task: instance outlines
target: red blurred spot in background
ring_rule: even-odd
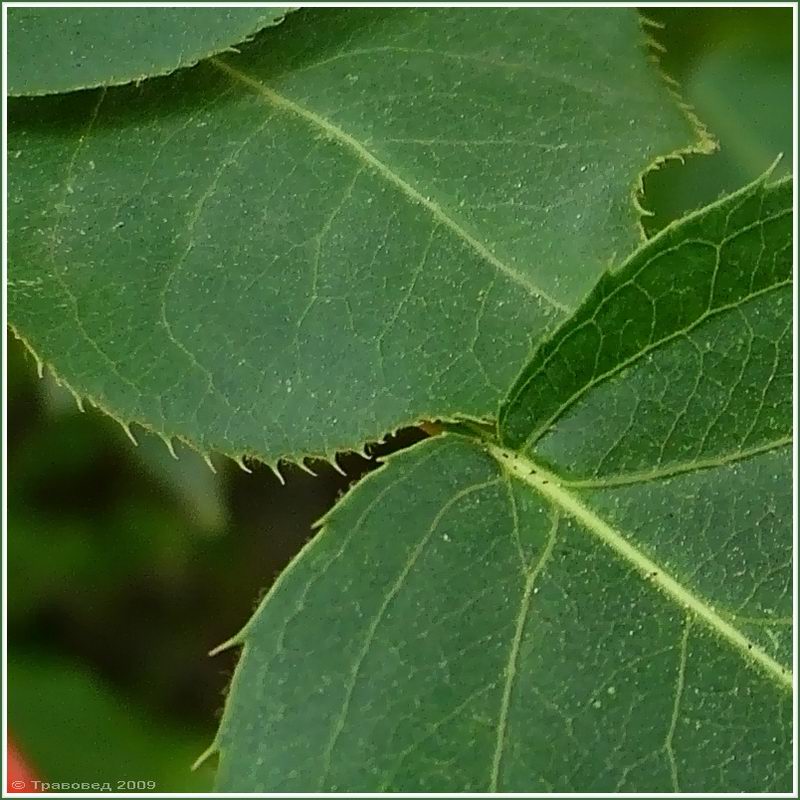
[[[14,792],[34,792],[38,790],[35,787],[34,781],[38,781],[38,777],[33,771],[23,757],[12,740],[9,737],[7,755],[7,790],[9,793]]]

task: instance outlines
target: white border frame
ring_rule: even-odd
[[[792,798],[798,796],[798,533],[798,308],[798,199],[796,182],[793,186],[793,376],[794,382],[793,411],[793,527],[794,540],[793,561],[793,709],[794,725],[793,748],[793,788],[791,793],[708,793],[700,794],[678,793],[551,793],[461,793],[455,796],[550,798],[564,797],[587,798],[617,797],[622,798],[724,797],[753,798]],[[796,2],[580,2],[361,2],[306,2],[300,1],[297,7],[414,7],[418,6],[450,8],[471,7],[486,8],[509,7],[631,7],[635,8],[664,7],[791,8],[793,12],[793,175],[797,177],[798,155],[798,7]],[[7,603],[7,405],[7,350],[4,344],[2,351],[2,707],[2,797],[16,798],[59,797],[69,798],[140,797],[144,796],[185,798],[204,797],[238,797],[237,793],[160,793],[156,791],[145,795],[127,792],[79,793],[7,793]],[[2,215],[2,319],[4,336],[7,328],[7,9],[18,7],[223,7],[282,7],[281,3],[269,2],[212,2],[3,2],[2,7]],[[396,796],[415,798],[452,797],[445,793],[411,793],[378,795],[374,793],[251,793],[248,797],[297,797],[322,798],[334,796],[357,798]]]

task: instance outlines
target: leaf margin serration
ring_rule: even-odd
[[[631,201],[637,215],[636,224],[642,244],[652,237],[647,235],[643,219],[654,216],[654,212],[648,209],[643,205],[646,195],[645,183],[649,175],[660,170],[671,162],[676,160],[685,167],[686,157],[712,155],[719,150],[719,143],[695,112],[695,110],[683,97],[680,83],[664,70],[661,63],[661,55],[666,52],[666,48],[651,31],[663,30],[666,25],[649,18],[640,7],[637,11],[648,61],[661,80],[670,97],[684,115],[696,137],[694,142],[666,154],[658,155],[638,175],[631,192]]]
[[[158,436],[173,454],[172,440],[176,440],[198,453],[211,467],[211,453],[217,453],[231,460],[246,472],[250,472],[247,462],[264,464],[284,483],[280,470],[281,465],[291,465],[314,474],[306,462],[324,462],[339,470],[337,459],[338,454],[355,453],[368,457],[367,449],[369,445],[382,442],[397,431],[427,422],[436,421],[455,424],[470,422],[486,425],[497,421],[497,416],[489,413],[480,417],[461,412],[444,414],[434,408],[422,409],[412,417],[396,421],[389,429],[375,430],[355,442],[334,442],[324,453],[308,449],[280,454],[269,457],[255,449],[238,452],[227,451],[216,447],[206,447],[187,436],[158,429],[144,419],[132,418],[126,421],[98,398],[88,393],[78,392],[57,370],[53,364],[43,359],[19,329],[9,322],[9,329],[35,360],[40,377],[46,368],[58,383],[70,392],[81,410],[85,401],[111,418],[122,427],[128,439],[136,443],[130,427],[134,424]],[[684,101],[677,89],[678,84],[661,69],[657,54],[665,49],[648,31],[648,27],[663,28],[636,9],[642,39],[638,44],[644,51],[645,58],[666,90],[667,94],[682,112],[695,139],[670,153],[658,155],[634,176],[630,185],[631,223],[636,229],[640,238],[639,245],[648,240],[641,220],[651,214],[640,204],[645,195],[644,181],[647,175],[671,161],[684,162],[684,157],[690,155],[709,155],[717,149],[717,144],[704,125]],[[529,358],[542,341],[560,327],[560,322],[539,339],[529,353]],[[255,32],[253,36],[284,21],[286,13],[279,20]],[[213,61],[214,53],[191,66],[181,67],[190,69],[199,64]],[[611,269],[622,260],[615,258],[606,268]],[[153,75],[157,80],[165,75]],[[294,6],[286,14],[298,9]],[[504,401],[501,396],[498,406]]]
[[[191,69],[201,63],[215,56],[228,52],[238,52],[237,48],[250,42],[258,35],[267,29],[275,27],[283,23],[287,15],[299,9],[299,6],[285,7],[283,15],[267,20],[263,20],[255,27],[251,28],[244,37],[222,47],[216,48],[197,57],[168,68],[123,80],[114,80],[107,82],[83,84],[64,89],[52,90],[17,92],[9,89],[8,96],[15,98],[43,98],[103,88],[114,88],[140,84],[149,80],[168,77],[182,70]]]

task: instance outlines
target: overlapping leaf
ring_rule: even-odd
[[[598,479],[652,468],[680,470],[697,462],[726,458],[728,454],[764,449],[784,439],[791,406],[791,181],[785,180],[767,189],[762,182],[665,230],[653,244],[638,251],[620,270],[605,274],[583,306],[559,332],[542,345],[513,388],[501,414],[502,439],[509,447],[552,459],[562,471]],[[732,365],[741,366],[732,376]]]
[[[240,638],[245,644],[218,739],[221,789],[232,791],[590,791],[785,792],[791,788],[791,288],[791,182],[759,182],[665,231],[602,281],[580,309],[538,350],[504,407],[499,431],[505,446],[448,435],[403,452],[357,487],[326,519],[324,529],[278,582]]]
[[[419,9],[300,11],[234,56],[134,87],[10,103],[10,317],[16,332],[74,388],[124,422],[134,421],[207,449],[270,460],[355,448],[406,422],[433,417],[490,417],[538,339],[580,300],[614,255],[631,251],[639,236],[631,195],[641,172],[663,154],[703,144],[650,65],[636,15],[629,9]]]
[[[10,8],[8,12],[8,86],[10,95],[46,95],[86,88],[123,84],[173,72],[240,44],[266,26],[277,24],[290,9],[286,7],[264,8],[108,7],[58,8],[35,6]]]

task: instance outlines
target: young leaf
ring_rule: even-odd
[[[490,417],[539,337],[580,300],[614,254],[631,251],[640,236],[631,196],[643,170],[665,153],[706,145],[649,64],[639,20],[631,9],[416,9],[300,11],[241,52],[142,86],[10,103],[10,315],[15,330],[67,383],[124,422],[134,421],[208,449],[269,460],[355,448],[403,424],[428,417]]]
[[[670,227],[602,281],[580,309],[540,348],[504,409],[500,430],[507,447],[447,435],[406,450],[360,484],[324,521],[324,529],[281,577],[239,639],[245,645],[218,737],[220,789],[231,791],[787,792],[792,784],[791,511],[791,182],[760,182]]]
[[[10,95],[45,95],[85,88],[123,84],[173,72],[177,69],[191,66],[203,59],[231,48],[249,38],[266,26],[278,24],[291,8],[155,8],[151,7],[59,8],[35,6],[8,9],[8,86]]]
[[[535,352],[501,410],[500,431],[503,442],[515,450],[532,450],[571,476],[620,480],[620,474],[652,469],[681,470],[694,464],[772,446],[786,437],[792,397],[791,341],[792,267],[792,181],[788,178],[769,186],[764,179],[670,227],[632,256],[620,270],[606,273],[578,312]],[[741,368],[731,375],[732,363]]]

